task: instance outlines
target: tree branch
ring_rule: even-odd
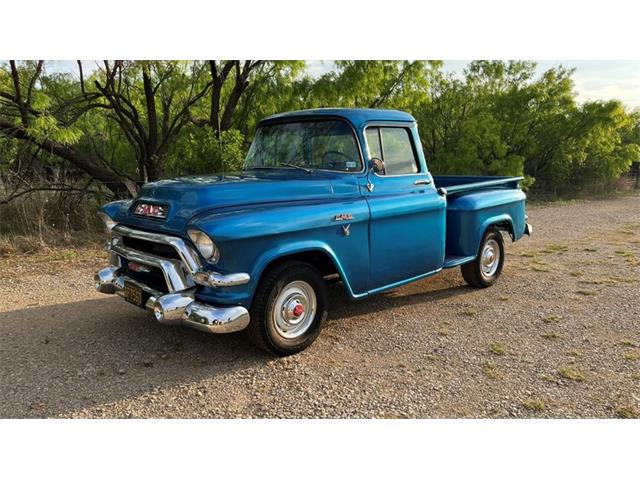
[[[38,146],[50,153],[69,162],[103,184],[117,195],[122,196],[134,195],[137,189],[136,185],[132,184],[123,180],[108,169],[101,166],[95,161],[85,156],[73,148],[47,139],[37,139],[28,133],[25,127],[21,126],[17,126],[0,120],[0,132],[8,137],[22,140]]]
[[[15,60],[10,60],[11,75],[13,82],[15,94],[15,101],[19,109],[23,125],[28,126],[29,120],[27,109],[25,107],[22,97],[19,75]]]

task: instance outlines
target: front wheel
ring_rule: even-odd
[[[494,284],[500,275],[503,268],[505,256],[504,241],[502,235],[498,229],[494,228],[489,228],[485,233],[483,237],[475,260],[461,266],[461,272],[466,282],[470,285],[477,288],[485,288]]]
[[[281,356],[291,355],[307,348],[318,336],[327,316],[327,295],[324,280],[316,268],[304,262],[287,262],[277,266],[265,274],[257,289],[251,309],[251,320],[247,331],[251,339],[257,346],[270,353]]]

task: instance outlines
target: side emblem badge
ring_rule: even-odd
[[[338,214],[334,216],[334,221],[344,221],[353,220],[353,215],[348,213],[341,213],[343,214]],[[345,224],[343,225],[342,226],[342,232],[344,236],[349,236],[350,234],[350,224]]]

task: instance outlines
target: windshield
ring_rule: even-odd
[[[362,167],[357,144],[352,129],[344,121],[330,120],[324,121],[312,121],[277,124],[263,126],[258,129],[245,161],[244,169],[269,168],[291,168],[300,167],[306,169],[319,169],[349,172],[360,171]]]

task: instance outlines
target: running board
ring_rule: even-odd
[[[443,269],[453,268],[472,261],[475,259],[475,256],[446,256],[444,260]]]

